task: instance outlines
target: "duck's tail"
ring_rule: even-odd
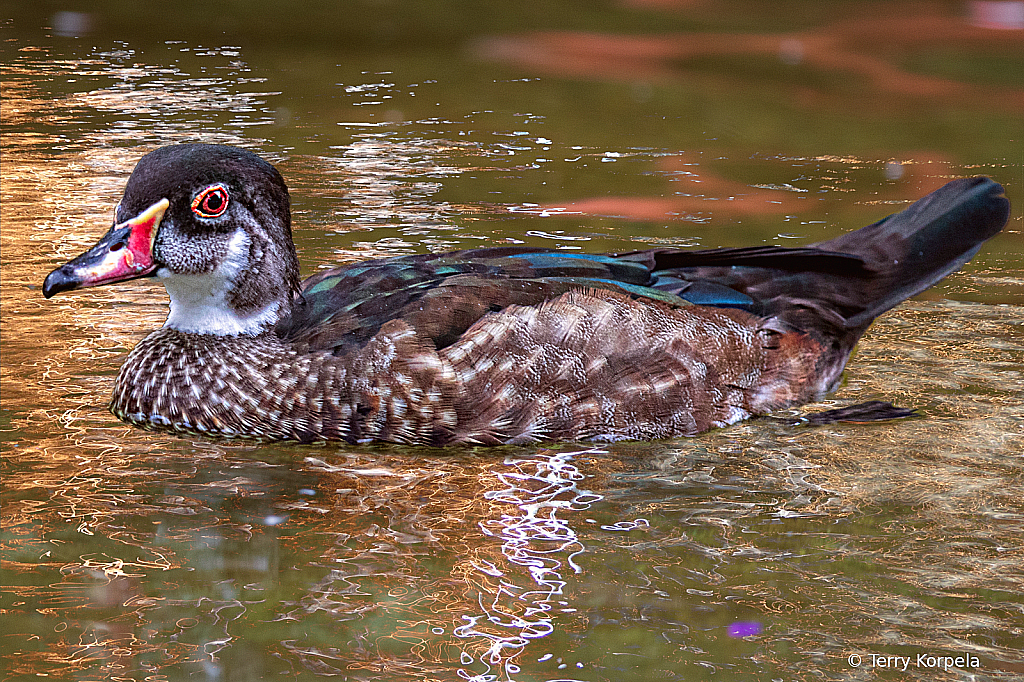
[[[844,328],[864,329],[879,315],[958,270],[976,254],[984,242],[1001,231],[1009,219],[1010,206],[1001,185],[986,177],[975,177],[952,181],[916,202],[903,211],[861,229],[812,246],[817,249],[855,255],[864,263],[866,277],[858,277],[848,294],[840,295],[834,303],[842,311]]]
[[[699,289],[706,288],[708,305],[731,305],[721,293],[729,290],[743,294],[735,304],[765,317],[774,317],[795,328],[827,336],[858,337],[877,316],[959,269],[976,254],[983,242],[998,233],[1009,219],[1009,205],[1001,185],[985,177],[954,180],[902,211],[866,227],[831,240],[799,248],[761,247],[699,251],[656,250],[625,255],[625,259],[645,261],[660,281],[654,286],[679,293],[693,302],[701,303]]]
[[[984,241],[997,234],[1007,222],[1010,208],[1001,185],[984,176],[952,181],[902,211],[866,227],[831,240],[800,248],[764,247],[687,252],[664,249],[623,255],[625,259],[645,262],[659,279],[655,286],[680,295],[692,302],[742,307],[765,318],[767,327],[810,334],[828,351],[822,358],[821,375],[826,382],[836,379],[859,338],[877,316],[956,271],[975,255]]]

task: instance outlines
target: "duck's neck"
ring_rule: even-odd
[[[222,337],[245,336],[256,337],[273,328],[281,317],[287,313],[284,302],[275,300],[252,312],[242,313],[231,306],[228,299],[228,290],[212,275],[191,276],[187,282],[180,279],[164,281],[170,300],[170,312],[163,326],[184,333]]]
[[[296,264],[278,254],[279,248],[272,248],[266,236],[255,239],[245,230],[239,228],[228,238],[223,259],[210,271],[197,273],[175,272],[164,266],[155,273],[165,286],[170,298],[170,313],[164,326],[182,333],[225,337],[244,336],[255,337],[272,329],[278,321],[290,313],[293,289],[297,286]]]

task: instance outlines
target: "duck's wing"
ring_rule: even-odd
[[[535,305],[572,290],[605,289],[674,306],[702,305],[756,309],[756,301],[741,290],[744,280],[736,273],[804,270],[833,271],[839,262],[847,269],[857,269],[862,263],[855,257],[809,249],[762,247],[700,251],[648,251],[617,255],[582,254],[527,247],[496,247],[439,254],[425,254],[362,262],[324,271],[304,281],[290,317],[279,323],[278,334],[286,339],[341,353],[364,345],[388,320],[401,319],[438,348],[447,347],[483,315],[514,305]],[[721,281],[701,273],[722,270],[734,275]]]
[[[651,286],[656,280],[646,263],[600,255],[573,254],[528,247],[497,247],[438,254],[424,254],[357,263],[321,272],[303,282],[291,316],[279,323],[278,334],[290,340],[341,353],[365,344],[388,320],[401,319],[440,348],[451,343],[486,313],[501,310],[511,305],[534,305],[576,288],[604,288],[677,306],[689,304],[683,298]]]

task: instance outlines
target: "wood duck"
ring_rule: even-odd
[[[545,440],[620,441],[688,436],[815,399],[835,387],[855,344],[875,317],[962,267],[1008,221],[1009,205],[999,184],[985,177],[956,179],[897,214],[835,239],[799,248],[765,246],[695,251],[664,248],[620,254],[585,255],[528,247],[497,247],[365,261],[321,272],[301,282],[291,234],[288,190],[278,170],[251,152],[227,146],[187,144],[159,148],[140,160],[128,181],[111,229],[93,248],[48,275],[43,295],[143,277],[158,277],[170,295],[169,318],[129,354],[115,382],[110,408],[118,418],[141,427],[184,433],[265,439],[372,441],[438,445],[522,443]]]

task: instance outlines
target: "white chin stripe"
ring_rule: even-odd
[[[238,273],[248,266],[249,238],[243,229],[239,229],[231,236],[226,256],[217,268],[210,272],[198,275],[174,274],[166,268],[160,268],[156,274],[162,280],[170,297],[170,313],[163,326],[187,333],[206,334],[222,336],[243,335],[255,335],[264,331],[277,321],[279,302],[273,302],[258,312],[248,316],[241,316],[229,305],[228,298]]]

